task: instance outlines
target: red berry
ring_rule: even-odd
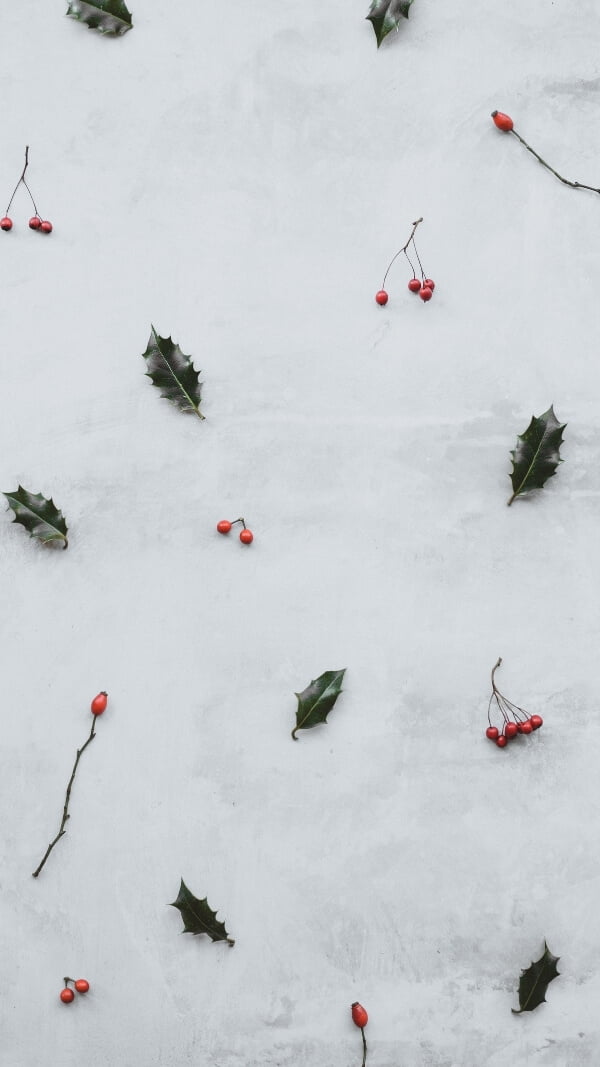
[[[521,732],[524,734],[529,734],[533,731],[533,727],[531,721],[527,720],[521,724]]]
[[[40,222],[40,231],[46,234],[51,233],[53,228],[51,221],[45,220]]]
[[[102,691],[91,701],[91,710],[94,715],[99,715],[104,712],[107,706],[107,692]]]
[[[494,122],[497,127],[504,132],[510,132],[513,128],[513,121],[510,116],[497,110],[496,110],[490,114]]]
[[[433,293],[432,289],[425,285],[419,290],[419,295],[422,300],[426,302],[432,298]]]
[[[429,288],[433,291],[435,288],[435,282],[431,279],[426,278],[423,282],[423,285]]]
[[[75,999],[75,995],[73,991],[69,988],[64,988],[60,994],[60,998],[63,1003],[71,1003]]]
[[[496,741],[499,736],[499,732],[498,728],[493,726],[489,726],[486,730],[486,737],[492,741]]]
[[[543,720],[541,716],[537,715],[533,715],[530,720],[533,730],[539,729],[543,724]]]
[[[222,520],[218,522],[217,527],[218,533],[225,534],[229,533],[232,527],[232,523],[228,520]]]
[[[12,220],[7,216],[0,219],[0,228],[4,231],[10,231],[13,225]]]
[[[239,535],[240,541],[244,544],[251,544],[253,540],[253,533],[247,528],[243,528]]]
[[[496,742],[497,746],[502,748],[507,746],[507,739],[504,735],[500,735],[496,740]]]
[[[368,1013],[359,1002],[354,1002],[351,1007],[352,1019],[356,1026],[362,1029],[368,1024]]]
[[[508,722],[505,726],[504,730],[504,734],[508,740],[512,739],[516,736],[518,732],[518,728],[516,722]]]
[[[408,282],[408,287],[411,292],[415,293],[419,293],[421,289],[421,282],[415,277]]]
[[[81,994],[85,994],[89,990],[90,986],[88,981],[84,979],[79,979],[74,982],[75,988],[77,992]]]
[[[377,303],[382,306],[386,305],[388,301],[388,295],[386,291],[382,289],[376,293],[375,298]]]
[[[33,230],[39,230],[43,221],[37,216],[32,216],[29,221],[29,228]]]

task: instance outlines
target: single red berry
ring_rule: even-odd
[[[385,306],[388,301],[388,295],[386,291],[382,289],[376,293],[375,298],[377,303],[381,306]]]
[[[496,740],[496,745],[501,748],[506,747],[507,743],[507,739],[504,735],[500,735]]]
[[[252,531],[247,528],[243,528],[239,535],[240,541],[244,544],[251,544],[253,540],[253,535]]]
[[[104,712],[107,706],[107,692],[102,691],[91,701],[91,710],[94,715],[99,715]]]
[[[516,722],[508,722],[504,728],[504,734],[508,740],[512,739],[516,736],[518,732],[518,728]]]
[[[75,999],[75,995],[73,991],[69,988],[64,988],[60,994],[60,998],[63,1003],[71,1003]]]
[[[499,736],[499,732],[498,728],[493,726],[489,726],[486,730],[486,737],[492,741],[496,741]]]
[[[541,716],[537,715],[532,715],[530,720],[533,730],[539,729],[543,724],[543,720]]]
[[[423,285],[429,288],[433,291],[435,288],[435,282],[431,279],[426,278],[423,282]]]
[[[431,300],[433,293],[432,289],[425,285],[420,288],[419,295],[422,300],[426,302]]]
[[[32,216],[29,221],[29,228],[33,230],[39,230],[43,221],[37,216]]]
[[[46,234],[51,233],[53,228],[51,221],[45,220],[40,222],[40,231]]]
[[[497,127],[504,132],[510,132],[513,128],[513,121],[510,116],[497,110],[496,110],[490,114],[494,122]]]
[[[13,225],[12,220],[7,216],[0,219],[0,228],[4,231],[10,231]]]
[[[232,527],[232,523],[228,520],[222,520],[218,522],[217,527],[218,533],[225,534],[229,533]]]
[[[530,719],[521,724],[521,732],[526,735],[531,733],[533,731],[533,727]]]
[[[89,990],[90,986],[88,981],[84,979],[79,979],[74,982],[75,989],[79,994],[84,994]]]
[[[351,1007],[352,1019],[356,1026],[362,1029],[368,1024],[368,1013],[359,1002],[354,1002]]]
[[[411,292],[415,293],[419,293],[421,289],[421,282],[418,278],[414,277],[408,283],[408,287]]]

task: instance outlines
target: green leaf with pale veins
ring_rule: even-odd
[[[56,508],[52,499],[45,498],[41,493],[35,494],[29,492],[20,485],[16,491],[3,493],[15,515],[14,522],[23,525],[33,537],[44,543],[61,542],[64,550],[68,547],[67,528],[65,519],[61,511]]]
[[[210,908],[206,898],[201,900],[195,897],[181,878],[181,884],[176,901],[170,905],[180,910],[184,925],[184,932],[195,934],[205,934],[211,938],[213,942],[220,941],[226,941],[231,947],[236,942],[228,936],[224,923],[218,921],[216,917],[217,913]]]
[[[296,733],[300,730],[309,729],[319,724],[327,721],[327,716],[335,704],[340,693],[346,668],[338,671],[327,671],[311,682],[307,688],[300,693],[296,693],[298,704],[296,715],[296,725],[291,734],[293,739],[297,740]]]
[[[553,955],[544,941],[544,952],[541,958],[531,964],[529,968],[522,971],[519,983],[519,1009],[511,1009],[513,1013],[518,1014],[527,1011],[531,1011],[545,1001],[545,993],[550,982],[560,975],[556,966],[560,958]]]
[[[147,348],[143,355],[148,367],[147,375],[161,392],[161,396],[167,399],[183,412],[193,412],[201,419],[205,418],[200,409],[202,385],[199,381],[199,375],[188,356],[184,355],[178,345],[174,344],[171,338],[161,338],[152,326]]]
[[[132,17],[123,0],[68,0],[68,9],[66,14],[107,36],[121,36],[132,28]]]
[[[518,435],[517,446],[511,453],[513,468],[511,476],[513,493],[508,502],[509,507],[516,497],[533,489],[542,488],[547,480],[555,474],[558,464],[562,462],[559,452],[563,432],[567,424],[559,424],[552,407],[539,417],[533,416],[527,429],[522,435]]]
[[[398,29],[401,18],[408,19],[411,5],[414,0],[372,0],[369,13],[366,17],[372,24],[376,36],[378,48],[389,33]]]

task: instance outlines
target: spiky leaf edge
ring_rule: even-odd
[[[197,931],[187,928],[181,905],[191,909],[192,905],[187,898],[184,902],[180,902],[180,898],[184,893],[195,902],[202,904],[206,904],[207,909],[216,920],[217,912],[210,908],[207,897],[203,898],[196,898],[182,878],[180,887],[176,901],[168,905],[177,909],[180,913],[181,918],[184,924],[184,928],[183,933],[192,933],[193,935],[204,934],[210,937],[213,942],[221,942],[226,941],[231,948],[235,945],[235,940],[230,938],[226,930],[225,923],[220,923],[217,919],[217,924],[223,928],[225,936],[220,935],[213,938],[211,934],[206,930]],[[204,920],[200,918],[200,922],[204,924]]]
[[[327,722],[327,716],[333,709],[337,700],[343,691],[341,687],[347,667],[338,671],[332,672],[323,672],[323,674],[328,673],[332,673],[341,677],[340,682],[340,687],[337,691],[331,708],[327,712],[323,720],[313,725],[321,725]],[[307,687],[302,692],[294,694],[298,701],[297,715],[300,707],[300,701],[303,693],[318,681],[324,675],[320,675],[318,679],[312,679]],[[305,727],[297,723],[291,733],[292,739],[296,741],[299,739],[296,736],[297,731],[302,729],[313,728],[311,727]],[[305,721],[310,715],[310,709],[304,720]],[[323,695],[322,693],[318,699],[321,700]]]
[[[200,409],[201,396],[196,404],[193,399],[174,374],[163,354],[159,342],[169,342],[174,348],[178,348],[182,358],[186,360],[198,379],[201,373],[196,370],[190,357],[185,355],[179,347],[173,340],[171,336],[164,338],[156,331],[155,327],[151,323],[151,337],[143,357],[147,361],[149,357],[148,350],[152,337],[159,353],[163,359],[167,369],[177,383],[181,392],[188,400],[190,405],[188,409],[181,408],[173,399],[161,393],[161,398],[166,399],[185,414],[189,411],[193,411],[202,422],[206,418]],[[146,376],[150,378],[153,385],[160,390],[161,386],[153,379],[153,372],[147,371]],[[198,380],[197,384],[200,395],[203,383]]]
[[[560,424],[556,417],[552,403],[548,410],[537,417],[532,415],[529,425],[523,434],[517,434],[518,440],[524,440],[529,431],[536,421],[541,421],[552,415],[556,423],[551,432],[558,433],[558,439],[556,444],[557,452],[563,442],[562,434],[568,423]],[[531,463],[525,476],[522,480],[519,487],[515,490],[513,485],[513,493],[507,502],[507,506],[511,506],[515,499],[519,496],[532,490],[522,488],[527,479],[544,440],[543,436],[538,449],[538,451]],[[549,473],[543,484],[556,474],[556,470],[559,464],[563,462],[562,458],[559,456],[556,462],[554,470]],[[517,449],[513,449],[510,453],[513,465],[513,473],[508,477],[513,477],[516,470],[515,458],[517,453]],[[542,487],[532,487],[533,489]]]
[[[51,544],[60,540],[64,540],[63,550],[67,549],[69,544],[67,535],[68,531],[66,520],[60,508],[56,506],[52,498],[46,498],[41,494],[34,494],[19,484],[16,493],[6,492],[2,493],[8,501],[9,507],[13,512],[14,517],[11,523],[21,525],[26,530],[31,538],[38,541],[42,544]],[[44,501],[52,506],[63,521],[65,526],[64,532],[50,522],[42,516],[35,513],[28,504],[25,504],[18,499],[17,495],[19,491],[26,493],[30,496],[41,496]],[[28,510],[52,529],[56,529],[58,536],[44,539],[34,532],[28,529],[27,525],[20,519],[11,502],[14,499],[19,506]]]
[[[399,0],[399,11],[397,17],[392,16],[386,28],[386,20],[388,12],[381,16],[375,14],[375,8],[387,5],[388,9],[393,0],[372,0],[371,5],[370,12],[365,19],[371,21],[376,36],[377,46],[378,49],[387,36],[395,29],[398,31],[400,20],[403,16],[407,20],[409,17],[409,11],[413,0]]]
[[[88,0],[68,0],[69,7],[65,15],[83,23],[92,30],[98,30],[102,35],[115,37],[122,36],[133,27],[132,16],[123,0],[122,6],[129,16],[129,21],[107,8],[99,8]],[[102,15],[108,15],[117,25],[113,28],[104,28],[102,21]],[[89,11],[81,10],[90,8]]]
[[[520,1009],[511,1008],[512,1014],[520,1014],[526,1011],[534,1010],[539,1004],[532,1009],[527,1009],[527,1007],[521,1005],[520,992],[521,979],[526,975],[530,968],[543,961],[545,956],[549,956],[549,961],[554,967],[556,973],[552,975],[545,984],[547,988],[551,981],[560,975],[561,972],[558,972],[557,967],[560,957],[553,955],[548,948],[546,940],[544,943],[544,952],[538,961],[532,961],[529,967],[523,969],[519,981],[519,995]],[[545,995],[540,1003],[546,1003]],[[533,989],[529,996],[529,1000],[533,994]]]

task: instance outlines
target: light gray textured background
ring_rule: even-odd
[[[4,4],[0,37],[2,128],[0,183],[7,200],[31,144],[30,183],[55,232],[47,239],[29,232],[24,194],[14,203],[14,232],[0,235],[1,297],[0,486],[52,493],[71,525],[69,552],[44,550],[1,515],[2,699],[0,877],[2,1058],[7,1067],[248,1067],[359,1067],[361,1042],[348,1011],[356,998],[369,1010],[370,1067],[596,1067],[600,1060],[598,705],[598,539],[600,499],[597,369],[600,198],[564,188],[489,120],[494,106],[512,113],[519,131],[568,176],[600,185],[600,12],[595,1],[416,2],[399,38],[377,52],[364,1],[266,0],[258,6],[136,0],[133,32],[112,42],[63,17],[64,0]],[[509,458],[517,433],[552,403],[567,428],[563,466],[543,494],[507,509]],[[149,385],[141,358],[152,321],[203,370],[205,423],[178,414]],[[546,719],[542,732],[503,753],[483,739],[489,670],[499,654],[506,661],[498,680],[509,696]],[[325,669],[347,667],[346,689],[327,726],[290,740],[297,691]],[[421,213],[420,254],[438,289],[428,307],[408,294],[403,264],[392,273],[388,308],[373,303],[386,264]],[[29,876],[57,828],[73,755],[89,729],[88,700],[105,687],[111,702],[76,779],[69,830],[37,882]],[[181,876],[227,920],[235,949],[183,935],[174,900]],[[520,1019],[510,1014],[520,969],[541,953],[544,937],[562,962],[547,1005]],[[243,514],[256,535],[250,550],[215,534],[216,520]],[[86,975],[93,989],[68,1009],[57,1000],[63,974]]]

